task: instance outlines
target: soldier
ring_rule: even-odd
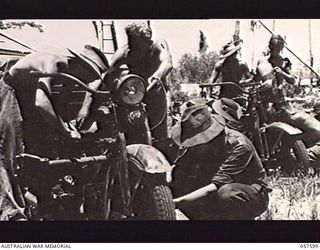
[[[81,135],[72,124],[64,120],[62,115],[58,111],[52,100],[52,86],[62,84],[66,81],[70,81],[63,78],[47,77],[35,77],[29,72],[34,71],[40,71],[50,73],[67,73],[89,83],[99,80],[101,75],[107,68],[104,61],[103,55],[99,54],[98,50],[90,46],[86,46],[84,52],[90,59],[90,64],[81,60],[77,57],[70,55],[62,55],[52,54],[48,52],[35,52],[20,59],[8,72],[3,78],[4,83],[10,86],[14,91],[18,101],[23,121],[24,142],[27,148],[29,153],[40,153],[37,151],[43,149],[44,145],[39,145],[41,138],[34,136],[35,133],[47,135],[51,133],[57,134],[67,139],[80,139]],[[94,61],[100,61],[95,64]],[[38,145],[38,149],[31,149],[37,147]]]
[[[268,193],[271,189],[270,188],[268,179],[259,157],[253,145],[247,137],[241,133],[225,126],[225,121],[221,116],[215,115],[212,116],[209,112],[205,100],[199,98],[191,100],[186,103],[182,106],[183,110],[180,123],[173,128],[172,135],[173,140],[179,147],[184,149],[184,153],[182,153],[174,171],[174,194],[176,197],[174,201],[177,207],[182,210],[193,219],[202,219],[207,220],[216,219],[220,220],[233,219],[240,219],[244,220],[253,219],[258,216],[267,209],[268,203]]]
[[[117,50],[113,56],[110,63],[110,67],[106,75],[105,82],[109,82],[117,76],[123,65],[127,66],[130,73],[136,74],[147,80],[149,86],[153,86],[147,94],[144,101],[147,104],[146,109],[152,136],[159,140],[168,137],[167,124],[167,115],[168,103],[171,98],[169,88],[165,78],[172,68],[172,59],[167,42],[164,40],[152,41],[152,30],[147,24],[141,23],[134,23],[127,26],[125,29],[128,39],[128,44]],[[89,107],[79,116],[79,119],[83,119],[88,115]],[[98,86],[95,88],[102,88],[105,86]]]
[[[279,104],[284,102],[284,96],[282,91],[283,85],[284,80],[290,84],[295,84],[295,77],[290,73],[291,64],[288,58],[283,59],[280,54],[284,47],[284,39],[279,35],[273,35],[269,41],[269,55],[264,57],[258,61],[256,71],[255,81],[263,81],[264,87],[270,90],[266,95],[266,101]]]
[[[220,59],[216,64],[210,78],[210,82],[213,83],[217,80],[220,75],[222,76],[222,82],[232,82],[237,84],[240,86],[252,82],[253,78],[246,63],[242,61],[237,59],[238,52],[241,48],[241,44],[236,46],[232,41],[224,46],[221,52]],[[220,93],[220,98],[236,98],[241,96],[241,91],[237,88],[233,86],[221,86]]]

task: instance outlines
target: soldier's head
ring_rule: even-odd
[[[145,23],[133,23],[125,27],[126,35],[127,33],[129,47],[141,48],[149,46],[153,43],[152,38],[152,31],[149,25]]]
[[[239,44],[236,45],[234,42],[230,42],[226,44],[225,44],[220,52],[220,60],[225,61],[229,59],[230,58],[236,58],[239,50],[241,49],[241,45]]]
[[[196,98],[188,101],[184,103],[181,107],[181,117],[180,121],[177,125],[173,127],[172,132],[172,138],[178,145],[183,146],[188,146],[190,147],[209,142],[217,137],[224,131],[225,125],[225,120],[221,116],[217,115],[211,115],[208,108],[208,103],[205,99],[201,98]]]
[[[269,41],[269,49],[271,54],[278,54],[283,50],[284,46],[284,39],[279,35],[272,35],[272,36]]]

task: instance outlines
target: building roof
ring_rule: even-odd
[[[28,54],[34,51],[32,48],[21,42],[1,32],[0,33],[0,55],[17,56],[23,56]]]

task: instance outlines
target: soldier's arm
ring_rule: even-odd
[[[291,84],[294,84],[296,80],[296,78],[292,73],[291,75],[291,71],[289,67],[284,67],[282,70],[284,74],[283,75],[286,81]]]
[[[169,50],[169,48],[167,43],[165,40],[161,40],[156,43],[156,45],[155,49],[159,50],[159,56],[160,64],[158,68],[149,79],[149,83],[154,79],[160,79],[165,76],[169,73],[173,66],[172,60],[172,56]]]
[[[109,68],[106,73],[102,75],[101,79],[103,79],[102,81],[100,80],[96,80],[92,82],[87,85],[92,89],[97,90],[101,88],[103,84],[103,80],[107,78],[108,78],[108,76],[113,74],[121,65],[125,63],[126,58],[128,50],[128,49],[127,45],[123,47],[118,49],[113,56],[110,62],[110,64]],[[76,119],[77,127],[80,128],[88,116],[90,112],[90,108],[93,100],[92,94],[88,92],[87,92],[84,99],[82,106],[78,114]]]
[[[215,66],[211,74],[210,80],[209,78],[210,83],[214,83],[218,78],[220,73],[220,69],[222,65],[221,61],[218,61]]]
[[[90,108],[93,101],[93,97],[92,93],[86,92],[84,100],[81,108],[77,116],[76,121],[76,126],[80,129],[85,120],[88,116],[90,112]],[[98,79],[88,84],[89,87],[94,90],[98,90],[102,83],[101,79]]]
[[[266,59],[259,59],[257,63],[256,70],[255,68],[255,73],[253,77],[254,82],[259,82],[263,80],[259,70],[258,69],[259,64],[264,63],[262,62]]]
[[[252,83],[253,81],[253,75],[250,73],[248,65],[244,62],[241,62],[242,73],[244,78],[244,79],[240,81],[240,85]]]
[[[109,71],[110,71],[117,68],[123,64],[127,63],[126,62],[128,51],[128,45],[127,45],[118,49],[113,55],[110,61]]]
[[[52,103],[50,100],[49,96],[51,95],[51,84],[52,78],[40,78],[38,82],[38,86],[36,90],[35,101],[35,106],[44,120],[46,121],[48,125],[52,127],[59,132],[67,137],[77,138],[81,137],[79,133],[74,129],[70,129],[72,128],[68,126],[68,124],[64,122],[60,115],[56,113]]]
[[[211,183],[212,184],[207,185],[192,192],[183,196],[176,198],[173,200],[178,208],[181,208],[189,205],[190,203],[205,197],[209,195],[209,194],[218,190],[218,188],[215,184]]]

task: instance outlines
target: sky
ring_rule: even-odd
[[[155,39],[161,38],[166,39],[173,57],[174,66],[177,66],[182,55],[186,53],[198,54],[199,36],[199,30],[203,31],[206,37],[209,51],[219,51],[225,43],[231,41],[235,28],[236,19],[191,19],[193,20],[182,19],[168,20],[163,19],[159,20],[150,20],[153,33]],[[33,20],[44,26],[45,32],[41,33],[34,29],[29,28],[6,30],[5,33],[21,41],[38,50],[64,51],[67,47],[80,52],[84,44],[91,44],[95,46],[99,46],[93,27],[92,20],[65,20],[61,19],[57,20],[48,20]],[[287,46],[293,51],[303,60],[307,63],[310,63],[309,47],[310,49],[309,38],[308,19],[280,19],[275,21],[275,32],[286,37]],[[258,59],[267,48],[270,33],[260,25],[253,33],[250,29],[250,19],[240,19],[240,36],[244,41],[242,47],[241,54],[241,58],[248,63],[249,67],[254,68]],[[320,24],[320,20],[311,20],[311,46],[314,58],[314,67],[319,73],[320,65]],[[119,46],[126,44],[126,37],[124,31],[124,27],[128,24],[137,21],[141,22],[146,20],[115,20],[116,33]],[[300,65],[293,55],[284,49],[283,55],[288,57],[292,62],[294,68]],[[272,30],[274,20],[268,19],[261,21]]]

